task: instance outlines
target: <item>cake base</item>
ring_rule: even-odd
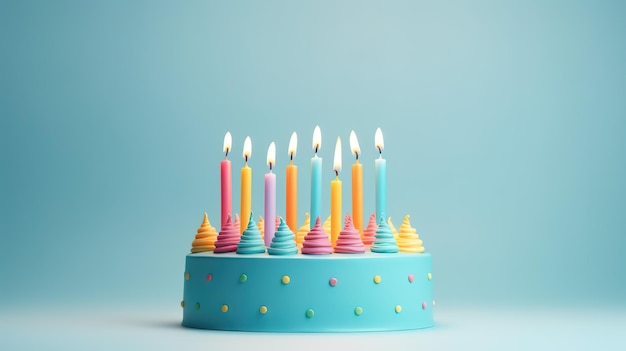
[[[417,329],[433,326],[432,256],[428,253],[418,254],[399,253],[395,254],[378,254],[374,253],[352,254],[272,256],[267,254],[243,255],[233,253],[217,254],[210,252],[187,254],[184,286],[183,315],[183,326],[206,329],[272,332],[355,332]]]

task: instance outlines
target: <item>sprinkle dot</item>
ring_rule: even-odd
[[[373,283],[379,284],[381,281],[381,276],[379,275],[375,275],[373,281],[375,282]]]
[[[248,278],[246,274],[242,273],[239,278],[240,282],[242,283],[246,282]]]
[[[362,314],[363,310],[361,307],[356,307],[354,311],[355,315],[360,316]]]
[[[224,313],[228,312],[229,308],[230,307],[226,304],[225,304],[221,306],[221,311]]]
[[[266,314],[268,310],[269,309],[265,306],[261,306],[259,309],[259,312],[262,314]]]
[[[180,305],[183,309],[184,307],[184,300],[181,300]]]
[[[290,283],[290,277],[288,275],[284,275],[286,276],[283,276],[281,280],[282,282],[282,284],[286,285]]]
[[[200,309],[200,303],[196,303],[195,305],[195,309],[198,310]]]
[[[429,272],[427,275],[428,280],[431,280],[432,278],[432,274]]]
[[[414,275],[413,274],[409,274],[408,277],[408,281],[411,283],[413,283],[414,279]]]
[[[337,279],[333,277],[333,279],[332,277],[329,281],[329,285],[333,287],[335,287],[337,284]]]
[[[206,280],[207,281],[212,281],[213,277],[213,275],[209,273],[208,275],[207,273]]]
[[[306,312],[306,317],[308,318],[312,318],[314,315],[315,314],[313,309],[308,309]]]
[[[422,304],[422,309],[426,309],[427,307],[427,303],[424,301]]]
[[[401,305],[396,305],[395,308],[395,312],[397,313],[399,313],[403,310],[402,309]]]
[[[191,273],[187,272],[185,274],[185,280],[189,280],[190,278],[190,274]]]

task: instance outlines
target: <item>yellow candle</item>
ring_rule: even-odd
[[[297,145],[297,136],[296,132],[293,132],[289,144],[289,149],[290,162],[286,169],[286,223],[292,232],[296,233],[298,229],[297,212],[298,191],[297,187],[298,179],[298,168],[293,163],[293,159],[296,153]]]
[[[244,148],[243,155],[245,160],[245,164],[241,171],[241,183],[240,210],[241,216],[240,235],[247,228],[250,219],[251,209],[251,196],[252,174],[252,169],[248,165],[248,160],[251,155],[251,142],[250,137],[246,137],[244,144]]]
[[[364,229],[363,210],[363,189],[362,168],[362,164],[359,163],[359,157],[361,152],[355,132],[351,130],[350,137],[350,144],[352,152],[356,157],[355,164],[352,165],[352,217],[355,228],[359,230],[362,240],[363,238]]]
[[[338,136],[334,158],[334,169],[336,177],[335,180],[331,181],[331,242],[334,248],[336,244],[337,239],[342,228],[343,221],[342,214],[342,182],[339,180],[338,175],[341,170],[341,141]]]

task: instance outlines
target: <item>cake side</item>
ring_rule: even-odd
[[[404,253],[390,254],[380,254],[368,252],[363,254],[301,255],[286,256],[221,254],[206,252],[186,255],[183,309],[183,326],[197,328],[223,330],[282,332],[348,332],[401,330],[431,327],[433,323],[432,257],[429,253],[415,254]]]

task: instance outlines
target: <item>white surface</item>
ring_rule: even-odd
[[[181,310],[172,308],[157,310],[146,307],[128,309],[79,306],[71,308],[57,307],[45,310],[34,309],[18,312],[16,307],[0,314],[0,350],[38,349],[79,349],[98,350],[127,349],[230,350],[312,350],[335,349],[366,350],[466,350],[470,349],[525,350],[585,349],[602,350],[624,350],[626,346],[626,308],[615,309],[607,307],[565,308],[544,309],[539,306],[530,309],[514,308],[493,308],[477,309],[435,307],[436,327],[428,329],[404,332],[358,333],[348,334],[290,334],[226,332],[190,329],[180,326]]]

